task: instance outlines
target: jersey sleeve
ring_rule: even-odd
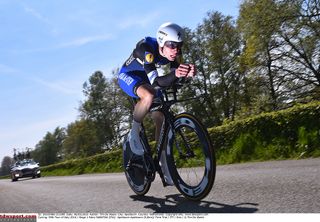
[[[179,59],[176,59],[176,60],[170,63],[170,71],[167,75],[163,76],[160,76],[156,78],[153,85],[162,87],[166,87],[169,86],[173,83],[174,83],[177,78],[175,75],[175,70],[179,67],[180,63],[179,64]]]
[[[151,84],[153,84],[154,81],[157,76],[158,78],[158,73],[156,68],[154,60],[155,58],[155,51],[153,47],[144,41],[142,39],[141,41],[137,43],[136,49],[134,51],[134,55],[138,61],[142,64],[144,69],[147,74],[148,77]]]

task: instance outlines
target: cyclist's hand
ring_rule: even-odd
[[[194,64],[188,64],[189,68],[189,70],[187,74],[187,77],[194,77],[196,74],[196,68]]]
[[[186,77],[188,75],[190,68],[191,67],[187,64],[180,64],[178,68],[175,71],[175,73],[176,77],[180,78],[182,77]]]

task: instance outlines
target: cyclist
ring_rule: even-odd
[[[156,38],[150,37],[146,37],[137,43],[135,48],[120,70],[118,77],[118,82],[121,89],[130,96],[139,99],[134,108],[132,128],[129,133],[128,138],[131,150],[133,153],[133,158],[141,160],[144,153],[143,147],[139,135],[141,123],[151,107],[153,100],[158,95],[154,87],[158,86],[162,87],[169,86],[178,78],[185,77],[192,77],[196,74],[196,70],[194,64],[180,64],[178,61],[181,56],[181,49],[184,39],[184,33],[182,28],[174,23],[168,22],[161,25],[157,31]],[[159,112],[152,112],[151,115],[156,127],[155,137],[156,141],[158,140],[163,120],[163,114]],[[167,64],[170,64],[170,73],[163,76],[158,76],[157,67]],[[167,176],[168,179],[167,183],[171,184],[170,178]]]

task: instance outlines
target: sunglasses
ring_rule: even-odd
[[[166,41],[164,45],[169,48],[172,49],[177,49],[175,48],[180,49],[181,48],[183,43],[181,42],[167,41]]]

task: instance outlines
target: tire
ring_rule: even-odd
[[[17,178],[12,174],[11,173],[11,178],[12,182],[15,182],[19,179]]]
[[[188,199],[196,201],[200,200],[207,196],[211,190],[214,183],[216,170],[216,163],[214,150],[206,129],[202,125],[193,115],[187,113],[183,113],[176,116],[174,120],[174,129],[168,129],[168,143],[166,149],[167,164],[173,181],[180,193]],[[178,154],[180,148],[182,155]]]
[[[130,158],[132,155],[131,149],[130,148],[129,143],[126,139],[125,141],[126,141],[123,145],[123,163],[125,175],[128,183],[130,187],[134,192],[136,194],[140,196],[142,196],[146,194],[149,190],[151,185],[151,181],[147,179],[144,170],[136,167],[132,167],[128,170],[126,170],[126,167]]]

